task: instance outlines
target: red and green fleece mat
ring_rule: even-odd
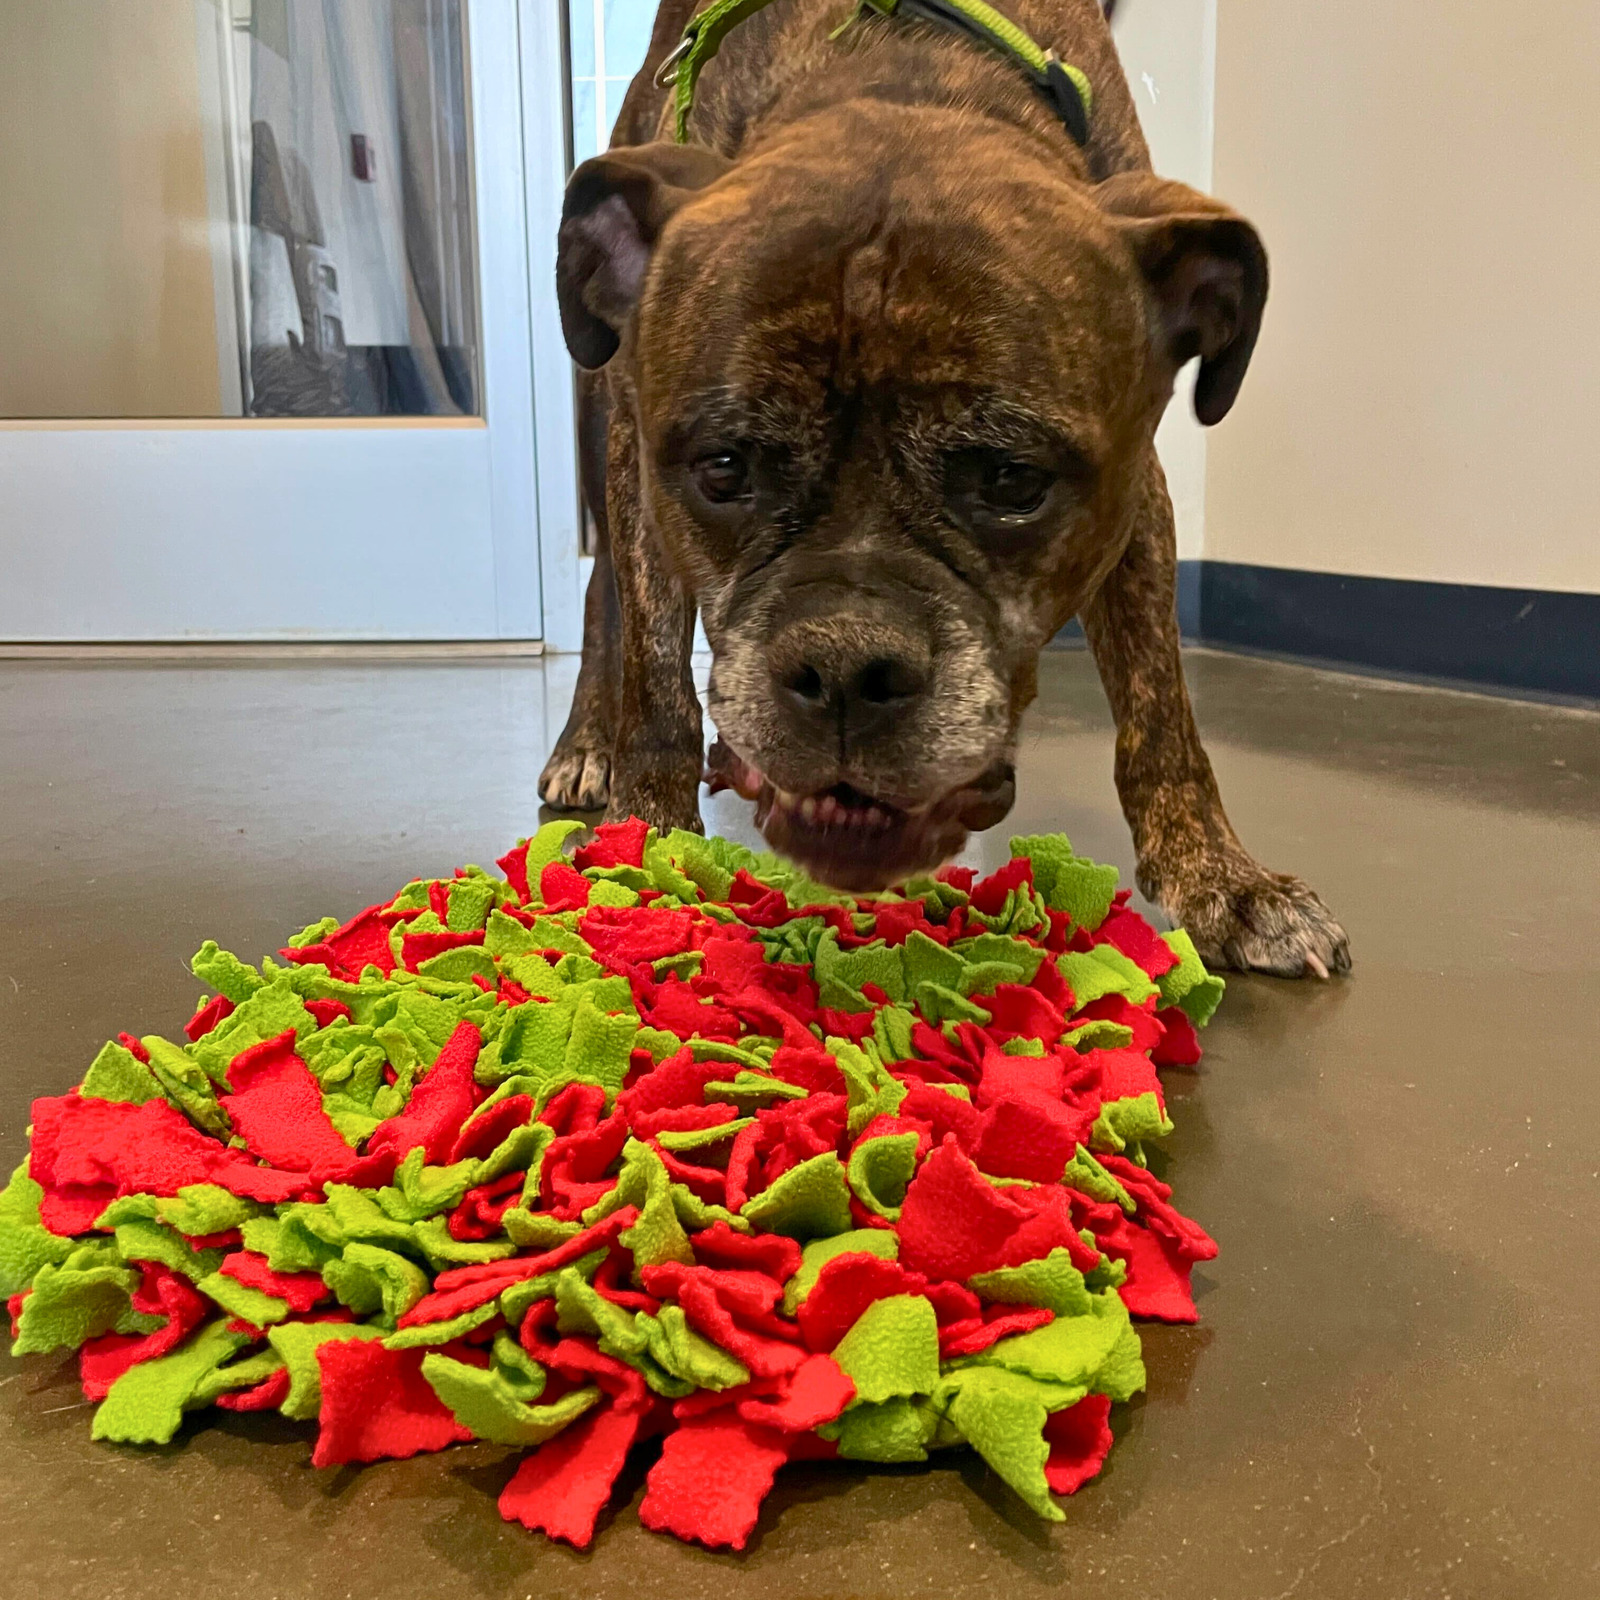
[[[1133,1318],[1195,1321],[1189,1269],[1216,1249],[1146,1165],[1146,1145],[1171,1131],[1157,1067],[1190,1065],[1222,990],[1182,932],[1159,934],[1128,905],[1114,869],[1074,856],[1064,836],[1014,838],[1010,862],[985,878],[956,867],[860,902],[825,889],[770,855],[633,821],[598,828],[552,822],[486,870],[409,884],[387,903],[306,928],[257,968],[206,942],[192,966],[209,991],[177,1042],[155,1034],[106,1044],[74,1091],[33,1103],[30,1156],[0,1196],[0,1273],[17,1355],[76,1349],[97,1440],[165,1444],[192,1410],[273,1410],[316,1425],[313,1465],[373,1462],[481,1439],[524,1451],[499,1501],[503,1517],[585,1547],[632,1447],[661,1438],[638,1515],[648,1527],[715,1547],[743,1548],[777,1472],[788,1461],[922,1462],[931,1450],[970,1445],[1041,1518],[1098,1472],[1112,1441],[1108,1414],[1146,1381]]]

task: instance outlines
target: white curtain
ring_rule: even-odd
[[[251,412],[256,415],[451,414],[478,410],[476,306],[461,0],[254,0],[249,30]]]

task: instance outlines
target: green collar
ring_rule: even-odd
[[[858,0],[857,9],[833,37],[870,12],[886,16],[907,15],[947,26],[975,38],[1011,59],[1050,103],[1078,145],[1086,145],[1093,93],[1087,77],[1079,68],[1060,61],[1053,51],[1042,48],[1026,31],[982,0]],[[699,74],[731,30],[768,4],[771,0],[714,0],[686,26],[682,39],[662,63],[655,80],[660,87],[675,86],[675,138],[681,144],[687,141],[689,119]]]

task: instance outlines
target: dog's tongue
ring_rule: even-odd
[[[708,753],[703,778],[711,795],[731,788],[745,799],[756,800],[765,782],[762,774],[743,760],[719,736],[713,743]]]

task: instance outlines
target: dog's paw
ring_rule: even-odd
[[[1190,936],[1206,965],[1287,977],[1327,976],[1349,972],[1351,960],[1347,935],[1315,891],[1297,877],[1269,872],[1250,861],[1230,865],[1185,892],[1158,896],[1163,907]]]
[[[590,747],[581,741],[567,742],[563,739],[544,768],[538,783],[538,792],[545,805],[559,811],[599,811],[607,806],[611,790],[611,758],[607,749]]]
[[[613,771],[607,821],[619,821],[637,815],[664,835],[676,828],[703,834],[704,829],[699,810],[701,763],[697,756],[679,761],[667,761],[640,766],[622,757]]]

